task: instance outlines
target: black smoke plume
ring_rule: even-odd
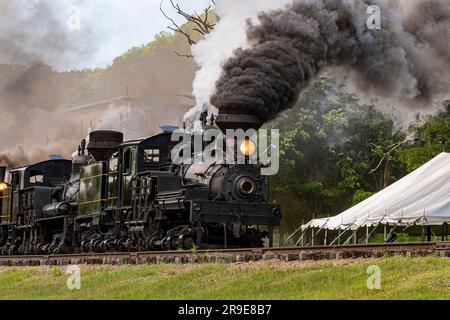
[[[259,24],[248,22],[247,38],[249,46],[235,51],[234,55],[224,65],[222,74],[216,85],[216,90],[210,101],[223,113],[256,115],[263,121],[272,120],[281,112],[293,106],[304,88],[322,71],[332,68],[338,76],[350,81],[361,95],[379,97],[397,105],[417,109],[428,107],[449,90],[450,30],[450,2],[444,0],[398,1],[328,0],[296,1],[284,9],[261,13],[258,17]],[[381,29],[372,29],[367,26],[369,5],[377,5],[381,10]]]

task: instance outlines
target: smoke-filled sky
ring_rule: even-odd
[[[378,101],[379,108],[393,117],[401,128],[407,129],[416,116],[436,113],[450,97],[449,59],[450,55],[450,5],[448,0],[263,0],[257,2],[236,0],[218,0],[216,9],[221,19],[211,34],[193,48],[194,57],[200,67],[193,84],[197,105],[185,116],[190,119],[209,98],[212,105],[224,113],[255,115],[265,122],[273,119],[296,103],[300,94],[322,72],[333,72],[337,78],[357,93],[360,98]],[[378,16],[377,26],[370,22]]]
[[[15,64],[29,64],[35,62],[45,63],[58,70],[66,70],[87,68],[104,67],[112,63],[113,59],[132,47],[146,44],[152,40],[157,33],[164,31],[170,23],[164,18],[159,10],[161,0],[12,0],[0,0],[0,44],[2,49],[0,53],[0,63]],[[209,4],[210,0],[176,0],[186,12],[200,11]],[[171,6],[169,0],[166,0],[163,6],[166,12],[178,22],[182,22]]]

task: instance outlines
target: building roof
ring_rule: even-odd
[[[131,101],[137,102],[135,101],[140,101],[141,100],[128,96],[120,96],[114,98],[100,101],[93,103],[83,105],[74,107],[64,110],[66,112],[73,112],[81,110],[103,107],[112,103],[119,102],[123,102],[127,103]]]

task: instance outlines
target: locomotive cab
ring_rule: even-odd
[[[52,202],[52,193],[59,185],[69,180],[71,173],[71,161],[65,160],[51,160],[11,170],[9,183],[3,192],[2,199],[2,211],[1,209],[2,222],[8,221],[8,239],[6,243],[3,243],[2,252],[11,254],[20,253],[30,253],[37,252],[37,246],[45,239],[37,235],[42,234],[41,229],[46,229],[48,237],[53,237],[53,235],[61,231],[62,227],[59,222],[54,222],[48,223],[44,208],[48,204]],[[15,239],[10,242],[9,239]]]

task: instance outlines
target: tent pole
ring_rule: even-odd
[[[340,245],[340,237],[347,231],[352,227],[350,226],[348,227],[341,232],[339,232],[338,237],[333,240],[330,244],[330,246],[334,244],[337,240],[338,241],[338,245]]]
[[[394,226],[390,231],[387,237],[386,241],[390,238],[394,230],[396,229],[397,225],[396,223]]]
[[[382,219],[377,223],[372,231],[373,232],[370,232],[366,240],[365,244],[369,244],[368,243],[369,240],[377,229],[379,225],[380,225],[384,218]]]
[[[446,241],[447,239],[447,222],[444,222],[442,226],[442,232],[441,241]]]
[[[343,244],[344,246],[348,244],[351,240],[353,237],[353,233],[351,233],[350,237],[346,239],[346,240]]]
[[[290,239],[302,229],[302,227],[300,227],[294,231],[283,243],[283,246],[285,246]]]
[[[433,231],[431,226],[430,226],[432,238],[432,241],[434,239],[438,239],[438,238],[434,232]]]
[[[357,239],[355,238],[356,232],[357,231],[353,231],[350,236],[350,237],[346,239],[346,241],[342,244],[345,245],[349,244],[352,239]]]
[[[386,242],[387,238],[386,239],[387,233],[387,228],[385,224],[384,226],[384,242]]]
[[[355,230],[354,233],[354,242],[353,240],[354,243],[352,244],[356,245],[357,243],[357,234],[358,230]]]
[[[314,237],[318,235],[323,229],[328,230],[324,227],[327,225],[329,219],[327,219],[327,220],[319,229],[315,235],[314,234],[314,229],[312,228],[312,244],[313,246]],[[300,239],[297,242],[295,246],[297,246],[300,241],[302,242],[302,247],[303,245],[303,237],[305,234],[307,230],[307,228],[304,232],[304,233]],[[305,245],[307,246],[310,244],[308,243]]]
[[[327,241],[328,233],[328,229],[325,229],[324,245],[325,246],[327,246]]]
[[[301,245],[302,247],[304,246],[304,242],[303,240],[305,235],[308,230],[309,229],[305,229],[302,233],[301,237],[299,239],[295,244],[295,246],[299,246],[298,245],[301,241]]]
[[[432,229],[431,231],[431,227],[429,224],[427,227],[427,242],[431,242],[431,235],[432,237],[431,233]]]
[[[314,246],[314,238],[323,230],[325,225],[324,226],[319,228],[319,229],[315,234],[313,228],[312,230],[312,237],[311,246]],[[307,246],[310,244],[308,243],[306,246]]]
[[[367,224],[366,229],[366,235],[365,244],[368,244],[369,240],[369,227]]]
[[[423,242],[425,242],[426,238],[426,234],[425,227],[426,226],[422,225],[421,240]]]

